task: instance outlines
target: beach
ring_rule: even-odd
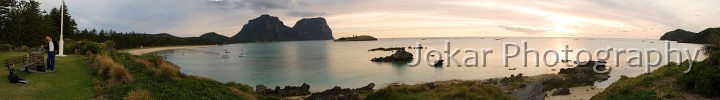
[[[135,55],[141,55],[147,53],[159,51],[166,50],[178,49],[193,48],[208,47],[213,46],[217,46],[215,45],[196,45],[192,46],[176,46],[158,47],[153,47],[141,48],[126,50],[129,53]]]

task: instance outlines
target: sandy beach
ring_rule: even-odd
[[[557,90],[556,89],[550,90],[552,91],[547,91],[546,94],[549,94],[544,98],[547,100],[588,100],[593,96],[603,91],[605,89],[601,88],[597,88],[593,86],[583,86],[579,87],[573,87],[569,88],[571,94],[567,95],[565,95],[551,96],[552,93]]]
[[[178,49],[191,48],[208,47],[213,46],[217,46],[215,45],[198,45],[194,46],[176,46],[158,47],[154,47],[140,48],[127,50],[128,53],[135,55],[141,55],[147,53],[159,51],[166,50]]]

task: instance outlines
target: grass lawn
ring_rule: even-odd
[[[2,65],[0,72],[0,100],[9,100],[22,99],[22,100],[31,99],[92,99],[95,94],[90,74],[90,70],[87,64],[82,61],[81,56],[73,55],[62,57],[56,57],[56,70],[58,71],[47,73],[33,73],[21,71],[16,71],[16,74],[21,78],[29,80],[29,84],[13,84],[8,82],[8,70],[4,65],[4,60],[9,58],[28,54],[24,52],[0,52],[0,65]]]

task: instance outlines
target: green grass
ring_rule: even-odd
[[[159,74],[158,69],[148,69],[151,68],[158,68],[156,67],[148,67],[142,63],[135,62],[132,58],[147,60],[151,62],[156,63],[159,57],[150,55],[137,56],[122,52],[114,52],[109,54],[115,62],[124,66],[130,73],[134,77],[134,81],[126,84],[108,84],[108,78],[104,76],[94,76],[94,80],[97,88],[97,95],[103,98],[114,99],[122,99],[128,95],[131,91],[142,90],[147,91],[149,95],[153,98],[172,99],[188,99],[192,100],[199,99],[229,99],[233,100],[252,99],[280,99],[278,98],[260,95],[254,92],[251,87],[243,84],[233,82],[223,83],[210,79],[187,75],[177,72],[180,77],[178,78],[173,78],[163,74]]]
[[[679,65],[675,63],[671,63],[667,65],[663,66],[656,70],[652,72],[647,74],[643,74],[636,77],[630,78],[624,77],[612,84],[602,92],[592,97],[593,100],[600,100],[635,99],[642,100],[665,99],[680,99],[684,98],[686,91],[681,87],[677,85],[677,79],[683,76],[683,71],[688,68],[688,62],[686,61]],[[703,66],[703,62],[696,62],[692,65],[696,68]]]
[[[504,93],[502,89],[496,86],[484,83],[477,81],[446,81],[444,82],[435,82],[440,85],[431,89],[421,84],[415,85],[409,85],[391,86],[376,91],[368,94],[366,99],[371,100],[453,100],[458,99],[481,100],[510,100],[513,98],[508,95]]]
[[[24,52],[0,52],[0,65],[3,65],[0,71],[0,87],[0,100],[7,100],[22,99],[22,100],[33,99],[92,99],[94,95],[93,85],[91,80],[89,68],[82,60],[81,56],[71,55],[64,57],[56,57],[56,70],[58,71],[47,73],[33,73],[20,71],[16,71],[16,74],[20,77],[29,80],[30,84],[12,84],[7,81],[9,72],[5,66],[4,60],[9,58],[28,54]]]

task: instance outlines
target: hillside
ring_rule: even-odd
[[[680,29],[676,29],[676,30],[671,31],[664,34],[664,35],[660,37],[660,40],[679,41],[681,41],[691,37],[697,34],[692,32],[691,32]]]
[[[685,43],[692,43],[703,44],[707,44],[709,43],[707,39],[707,37],[711,34],[720,34],[720,28],[709,28],[700,32],[696,35],[689,38],[683,40],[678,42]]]

